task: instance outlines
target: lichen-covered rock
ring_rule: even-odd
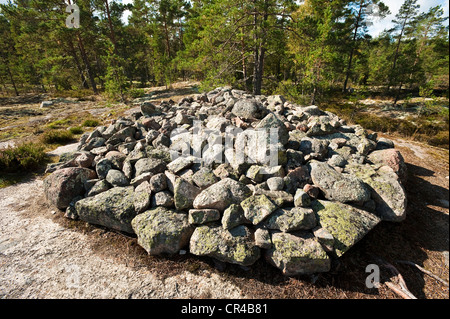
[[[43,183],[45,196],[49,202],[61,210],[65,210],[75,197],[82,195],[85,193],[84,183],[88,180],[96,178],[96,173],[90,169],[84,168],[77,168],[73,167],[58,170],[46,178]]]
[[[101,180],[97,182],[96,182],[89,190],[86,197],[91,197],[99,194],[110,189],[111,187],[109,183],[105,180]]]
[[[255,245],[263,249],[268,249],[272,248],[272,244],[271,237],[269,230],[268,230],[264,228],[257,228],[254,234],[255,240]]]
[[[133,202],[136,213],[139,214],[145,212],[150,206],[152,193],[150,188],[150,184],[146,181],[137,186],[134,193],[134,197]]]
[[[187,156],[189,157],[179,157],[167,165],[167,169],[171,171],[176,174],[193,165],[194,162],[196,158],[192,156]]]
[[[294,203],[296,207],[306,207],[310,206],[311,202],[311,198],[304,190],[300,189],[298,189],[295,194],[294,199]]]
[[[119,171],[120,170],[111,169],[110,171],[109,169],[107,176],[106,175],[106,180],[107,182],[115,187],[122,187],[127,186],[130,184],[128,179],[126,177],[123,172]]]
[[[276,206],[281,207],[288,207],[288,206],[292,207],[294,203],[294,196],[291,194],[287,192],[283,191],[275,191],[260,189],[258,188],[254,190],[254,195],[264,195],[272,201]]]
[[[346,204],[338,202],[333,202],[322,200],[317,200],[312,203],[312,207],[318,218],[318,222],[321,227],[326,229],[331,234],[335,240],[334,246],[337,257],[340,257],[361,239],[382,220],[378,217],[370,213]]]
[[[160,173],[152,176],[151,177],[149,181],[150,187],[153,192],[159,192],[165,190],[167,187],[167,181],[166,177],[164,173]]]
[[[368,185],[371,191],[371,198],[375,201],[377,214],[384,220],[394,222],[402,222],[406,217],[407,200],[406,193],[395,171],[391,167],[387,166],[378,167],[369,165],[362,165],[354,163],[346,166],[346,170],[359,178]]]
[[[81,200],[76,203],[75,208],[80,219],[89,223],[104,226],[113,229],[129,233],[133,233],[133,229],[131,227],[131,221],[136,215],[133,203],[134,201],[134,187],[116,187],[101,193],[93,197],[89,197]]]
[[[390,148],[391,149],[377,150],[371,153],[367,157],[367,162],[374,164],[379,164],[388,166],[393,169],[393,170],[398,176],[401,182],[405,185],[407,181],[408,174],[407,171],[407,167],[403,157],[400,152],[400,151],[396,149]]]
[[[282,177],[272,177],[267,180],[267,184],[270,190],[273,191],[282,191],[284,187],[284,181]]]
[[[178,210],[182,210],[189,209],[194,207],[194,201],[197,196],[201,190],[197,187],[191,184],[183,178],[179,178],[175,180],[174,189],[174,196],[175,206]]]
[[[324,194],[326,199],[346,203],[350,202],[363,203],[370,200],[370,192],[364,184],[363,182],[351,175],[345,175],[338,172],[326,163],[317,161],[313,161],[310,163],[311,169],[311,177],[314,184],[320,188]]]
[[[163,207],[170,208],[174,207],[174,199],[172,195],[169,191],[163,191],[155,193],[152,199],[152,207]]]
[[[135,175],[138,176],[144,173],[150,172],[151,173],[155,174],[162,173],[164,172],[166,168],[166,164],[161,160],[152,158],[144,158],[139,160],[138,160],[135,165]]]
[[[253,233],[245,226],[241,225],[229,230],[225,230],[219,226],[202,226],[195,229],[190,241],[190,252],[195,255],[202,256],[210,256],[224,262],[245,266],[249,266],[256,262],[260,257],[260,249],[255,244],[253,240]]]
[[[278,140],[277,142],[281,143],[283,145],[287,144],[287,143],[289,139],[289,133],[283,121],[278,118],[274,113],[269,113],[265,118],[260,121],[256,127],[256,129],[265,129],[267,133],[268,137],[268,142],[270,142],[270,130],[272,129],[276,130],[276,131],[278,135]]]
[[[226,178],[204,190],[195,198],[194,203],[194,208],[199,209],[210,208],[219,210],[223,211],[227,208],[232,204],[240,204],[241,202],[252,194],[251,190],[244,184],[229,178]]]
[[[190,224],[199,225],[205,224],[211,222],[219,220],[221,216],[219,211],[214,209],[190,209],[189,212],[188,219]]]
[[[151,255],[156,255],[167,254],[172,255],[177,253],[188,245],[189,240],[195,228],[188,223],[188,216],[184,213],[180,213],[161,207],[148,211],[135,217],[131,223],[132,227],[138,238],[138,244],[146,250]]]
[[[273,248],[268,250],[265,255],[267,261],[271,264],[280,269],[285,276],[290,276],[310,274],[324,272],[328,272],[331,268],[331,260],[318,242],[314,238],[311,234],[304,232],[293,234],[280,232],[280,233],[272,233],[272,240]]]
[[[266,228],[273,230],[280,230],[284,232],[291,232],[299,230],[309,230],[313,228],[317,225],[316,217],[313,210],[309,208],[295,207],[297,208],[285,209],[278,209],[265,220],[263,224]]]
[[[226,209],[225,209],[221,222],[223,228],[226,229],[231,229],[237,226],[247,223],[249,223],[249,221],[245,218],[244,213],[240,205],[232,204]]]
[[[244,212],[244,216],[254,225],[258,224],[266,218],[273,212],[277,209],[277,206],[270,201],[265,195],[255,195],[248,198],[241,202],[241,206]]]
[[[192,177],[193,183],[199,187],[199,188],[204,189],[218,182],[219,180],[211,169],[204,167],[203,167],[195,173]]]
[[[236,102],[233,107],[232,112],[235,115],[242,118],[247,119],[259,119],[263,118],[263,117],[266,112],[262,106],[255,101],[257,100],[248,99],[244,99]]]

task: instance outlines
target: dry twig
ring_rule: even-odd
[[[412,262],[408,261],[397,261],[397,263],[405,264],[410,265],[417,268],[418,269],[422,272],[433,278],[438,281],[445,285],[447,287],[449,287],[449,283],[444,280],[431,272],[416,264]]]

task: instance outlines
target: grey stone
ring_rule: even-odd
[[[191,209],[190,211],[189,209],[189,214],[188,219],[190,224],[199,225],[200,225],[219,220],[221,216],[219,211],[214,209]]]
[[[237,226],[248,223],[250,222],[245,218],[244,213],[240,205],[232,204],[226,209],[225,209],[221,222],[223,228],[226,229],[231,229]]]
[[[95,196],[110,189],[111,186],[110,185],[106,180],[101,180],[97,182],[96,182],[90,189],[87,194],[87,197],[90,197]]]
[[[219,180],[211,169],[204,167],[203,167],[195,173],[192,177],[193,182],[199,187],[199,188],[204,189],[214,184],[219,181]]]
[[[144,212],[150,207],[151,199],[151,195],[152,193],[150,188],[150,184],[146,181],[145,181],[135,188],[133,202],[136,213],[139,214]]]
[[[330,271],[331,267],[331,260],[318,242],[314,238],[312,235],[304,232],[295,235],[281,232],[279,233],[273,233],[272,238],[273,248],[268,250],[265,255],[267,261],[274,266],[280,269],[284,275],[288,276],[303,275]]]
[[[150,172],[151,173],[155,174],[162,173],[164,172],[166,168],[166,164],[161,160],[152,158],[144,158],[139,160],[138,160],[135,165],[135,171],[136,169],[135,175],[138,176],[144,173]]]
[[[269,229],[276,230],[280,230],[284,232],[291,232],[299,230],[309,230],[313,228],[317,225],[316,217],[313,210],[309,208],[305,208],[297,207],[298,208],[284,209],[278,209],[271,215],[267,219],[263,224],[263,225]]]
[[[241,225],[230,230],[226,230],[219,226],[215,227],[211,226],[201,226],[196,228],[190,240],[190,252],[195,255],[202,256],[209,256],[217,259],[220,261],[245,266],[249,266],[255,263],[260,257],[260,249],[255,244],[253,240],[253,233],[245,226]]]
[[[251,190],[244,184],[229,178],[226,178],[209,187],[204,190],[195,198],[194,203],[194,208],[199,209],[210,208],[217,209],[223,211],[227,208],[232,204],[238,204],[248,197],[252,194]]]
[[[75,197],[83,195],[85,192],[84,183],[88,180],[96,178],[95,172],[86,168],[67,168],[58,170],[44,179],[43,185],[44,187],[44,193],[48,201],[62,211],[66,209]]]
[[[162,191],[154,194],[152,201],[152,207],[156,207],[160,206],[163,207],[170,208],[174,207],[174,200],[172,194],[168,191]]]
[[[160,173],[155,175],[150,178],[150,187],[153,192],[159,192],[165,190],[167,187],[167,179],[165,174],[164,173]]]
[[[277,206],[270,201],[265,195],[255,195],[248,198],[241,202],[241,206],[244,212],[244,216],[254,225],[256,225],[262,221],[266,218],[273,212],[277,209]]]
[[[367,188],[364,183],[352,175],[339,173],[326,163],[315,161],[310,162],[311,170],[311,177],[314,184],[320,188],[324,194],[326,199],[347,203],[348,202],[363,203],[370,200],[370,192]]]
[[[106,175],[106,180],[107,182],[115,187],[120,187],[127,186],[129,185],[129,181],[124,174],[124,173],[118,170],[111,169],[110,171],[109,169],[107,176]]]
[[[398,176],[394,170],[388,166],[382,166],[378,168],[367,164],[363,165],[353,163],[346,166],[346,171],[353,174],[365,183],[370,190],[372,198],[376,204],[376,213],[384,220],[394,222],[402,222],[406,217],[407,200],[406,193],[402,184],[399,180]]]
[[[284,181],[282,177],[272,177],[267,180],[267,184],[270,190],[273,191],[280,191],[284,189]]]
[[[133,229],[131,227],[131,221],[136,215],[136,213],[133,205],[134,193],[134,187],[116,187],[92,197],[85,198],[77,202],[75,206],[78,215],[80,219],[89,223],[104,226],[113,229],[129,233],[133,233]]]
[[[254,100],[250,99],[245,99],[243,100],[241,99],[234,104],[232,111],[233,114],[239,117],[246,119],[259,119],[263,118],[266,111],[262,108],[263,107]]]
[[[164,254],[173,255],[178,253],[179,251],[187,246],[194,229],[188,222],[188,217],[186,214],[173,211],[163,207],[159,207],[148,211],[135,217],[132,222],[132,227],[138,238],[138,244],[146,250],[149,255],[160,255]]]
[[[334,247],[337,256],[340,257],[360,240],[382,220],[374,215],[365,211],[343,203],[337,202],[333,202],[322,200],[317,200],[312,203],[312,207],[318,218],[320,226],[328,231],[332,235],[335,240]]]
[[[298,189],[294,197],[294,203],[296,207],[309,207],[311,203],[311,199],[309,195],[304,191],[302,189]]]
[[[174,196],[175,206],[178,210],[182,210],[194,208],[194,201],[201,190],[197,187],[191,184],[182,178],[178,178],[175,182],[174,187]]]

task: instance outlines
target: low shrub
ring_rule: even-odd
[[[47,161],[48,157],[45,151],[45,147],[41,144],[31,143],[25,143],[15,147],[11,147],[0,151],[0,171],[11,172],[22,172],[26,171],[28,172],[36,169]]]
[[[92,119],[88,119],[86,120],[82,123],[83,128],[84,127],[95,127],[99,126],[100,122],[98,120]]]
[[[444,148],[449,149],[450,138],[449,137],[449,131],[441,131],[436,135],[430,138],[428,141],[429,144],[434,146]]]
[[[132,98],[140,98],[145,96],[145,90],[141,88],[131,88],[127,93],[128,96]]]
[[[68,129],[70,130],[69,131],[74,135],[79,135],[84,133],[83,129],[80,127],[72,127]]]
[[[72,132],[67,130],[56,130],[54,131],[49,131],[45,133],[41,136],[41,139],[42,143],[47,144],[56,144],[63,145],[73,141],[74,137]]]

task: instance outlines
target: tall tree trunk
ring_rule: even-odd
[[[9,76],[15,92],[16,96],[19,96],[19,93],[16,86],[12,73],[8,65],[8,64],[4,63],[6,64],[7,71]]]
[[[164,13],[163,17],[164,21],[163,25],[164,29],[166,44],[166,52],[169,59],[170,61],[171,57],[171,48],[169,34],[167,22],[167,17],[165,13]]]
[[[69,51],[74,60],[75,64],[80,76],[80,78],[83,88],[88,89],[89,89],[89,86],[87,82],[83,73],[83,69],[82,68],[72,41],[72,39],[69,39],[68,43],[69,47]]]
[[[111,40],[113,44],[114,48],[114,53],[118,54],[117,53],[117,47],[116,42],[115,33],[111,17],[110,12],[108,0],[105,0],[105,6],[108,20],[109,28],[110,28]]]
[[[392,82],[394,81],[393,77],[397,78],[396,77],[395,72],[397,64],[398,59],[399,57],[401,41],[404,33],[407,21],[407,18],[405,18],[403,24],[402,23],[402,28],[398,39],[395,53],[393,61],[393,66],[392,68],[393,76],[390,77],[388,87],[388,91],[389,91],[393,83]]]
[[[346,93],[347,91],[347,87],[350,76],[351,75],[352,65],[353,58],[356,44],[357,34],[360,24],[361,17],[362,13],[362,9],[364,0],[361,0],[360,5],[358,16],[356,22],[355,29],[352,42],[351,50],[348,63],[345,81],[344,82],[343,92]]]
[[[264,72],[264,62],[266,49],[265,48],[265,41],[266,33],[264,25],[268,18],[268,4],[267,0],[265,0],[264,5],[263,21],[261,22],[260,31],[258,29],[258,18],[259,13],[256,7],[256,0],[253,1],[255,7],[254,10],[254,40],[255,44],[254,53],[254,65],[253,88],[253,95],[261,95],[263,74]]]
[[[90,63],[89,63],[87,55],[84,46],[83,41],[80,34],[78,32],[77,36],[78,44],[81,55],[86,68],[89,80],[94,93],[97,96],[98,92],[95,81]]]
[[[241,46],[242,64],[242,68],[244,83],[244,87],[245,91],[248,91],[248,85],[247,81],[248,81],[247,77],[248,77],[247,65],[245,56],[246,50],[245,45],[244,36],[242,36],[241,39]],[[241,33],[243,34],[243,32]]]

